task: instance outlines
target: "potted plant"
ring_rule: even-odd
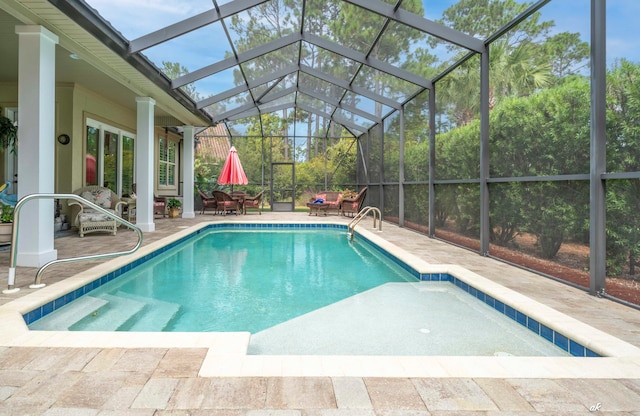
[[[176,218],[179,216],[181,204],[181,201],[175,198],[169,198],[167,202],[168,214],[169,212],[169,218]]]
[[[0,244],[5,244],[11,242],[13,226],[13,221],[14,207],[10,205],[0,204]]]
[[[0,115],[0,145],[3,149],[10,148],[12,152],[15,151],[15,147],[17,139],[17,125],[13,121],[6,117]]]
[[[354,198],[357,196],[357,192],[353,191],[349,189],[346,189],[342,191],[342,198]]]

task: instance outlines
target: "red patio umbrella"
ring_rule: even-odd
[[[217,183],[221,185],[244,185],[248,184],[248,180],[244,171],[236,150],[233,145],[230,149],[229,154],[218,178]]]

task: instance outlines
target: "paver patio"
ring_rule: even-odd
[[[0,347],[0,415],[209,415],[213,414],[292,415],[348,414],[361,415],[389,414],[444,415],[545,414],[560,415],[587,414],[597,411],[605,414],[640,415],[640,373],[621,378],[598,377],[604,365],[594,365],[594,378],[532,377],[526,378],[472,377],[389,377],[384,374],[358,377],[304,376],[202,377],[197,375],[207,355],[207,348],[95,348],[9,347]],[[608,300],[592,297],[579,290],[460,248],[446,244],[384,222],[382,234],[384,238],[431,263],[456,263],[636,346],[640,346],[640,312]],[[119,229],[117,237],[96,234],[79,239],[76,233],[56,240],[55,245],[60,257],[112,250],[115,242],[134,241],[134,232]],[[237,219],[207,214],[191,219],[157,219],[156,232],[144,234],[146,245],[201,221],[228,221]],[[309,217],[307,213],[264,213],[260,215],[238,216],[237,221],[271,221],[282,220],[315,221],[349,221],[337,216]],[[44,281],[49,285],[95,266],[94,262],[54,266],[45,273]],[[0,305],[35,291],[28,288],[35,275],[35,269],[18,268],[16,282],[22,291],[12,295],[0,295]],[[0,253],[0,277],[6,285],[8,252]],[[638,364],[637,359],[628,361],[632,372]],[[360,225],[371,230],[370,220]]]

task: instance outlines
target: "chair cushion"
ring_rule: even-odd
[[[111,191],[109,190],[104,190],[102,191],[97,193],[96,198],[96,204],[101,207],[104,208],[111,208],[112,204],[112,200]]]
[[[84,191],[80,196],[84,199],[93,203],[95,203],[95,197],[93,193],[89,191]]]
[[[343,202],[342,207],[347,210],[355,210],[358,206],[358,202]]]
[[[330,200],[324,201],[327,203],[333,206],[336,206],[340,204],[342,196],[343,195],[339,193],[338,195],[337,193],[337,198],[334,200]]]
[[[78,219],[81,223],[86,222],[95,222],[112,221],[116,221],[105,214],[96,211],[91,209],[85,209],[85,211],[79,215]],[[111,209],[106,210],[114,214],[115,214],[115,211]]]
[[[80,196],[84,199],[97,205],[103,208],[108,209],[112,207],[112,197],[111,190],[107,190],[93,191],[84,191]]]

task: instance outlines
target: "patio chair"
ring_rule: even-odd
[[[247,196],[244,197],[243,210],[243,214],[246,214],[247,209],[257,209],[260,216],[261,214],[261,202],[263,194],[263,191],[262,191],[253,197]]]
[[[153,211],[154,215],[161,215],[166,218],[166,198],[164,197],[159,197],[155,195],[154,194]]]
[[[200,195],[202,202],[202,207],[201,214],[204,214],[205,209],[210,208],[214,209],[214,216],[217,212],[217,201],[215,197],[207,195],[203,190],[197,189],[199,195]]]
[[[166,197],[159,197],[154,194],[153,207],[153,215],[162,215],[164,218],[166,215]],[[132,191],[134,195],[137,191],[137,184],[134,183],[132,186]],[[134,219],[135,217],[135,204],[133,205],[134,213]],[[127,211],[129,212],[132,210],[130,209]]]
[[[343,198],[341,204],[341,211],[343,216],[346,216],[346,213],[348,213],[352,216],[360,211],[364,202],[367,191],[367,187],[363,187],[360,191],[355,197],[351,198]]]
[[[229,194],[223,191],[215,190],[211,192],[216,199],[217,210],[222,212],[225,217],[228,211],[235,211],[236,216],[238,214],[240,203]]]
[[[77,201],[70,201],[68,204],[73,212],[77,211],[74,218],[74,225],[78,227],[79,235],[81,238],[86,234],[94,232],[108,232],[116,235],[118,223],[114,218],[90,208]],[[73,193],[105,209],[111,213],[121,217],[123,208],[127,203],[122,201],[117,195],[108,188],[96,186],[88,186],[75,190]]]

